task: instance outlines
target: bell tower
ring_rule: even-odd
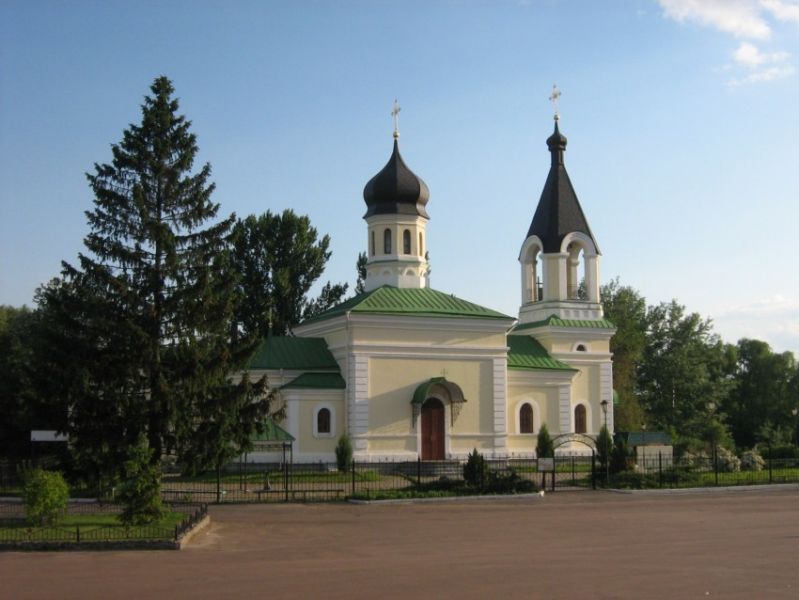
[[[551,166],[535,213],[520,252],[522,298],[519,314],[519,324],[541,321],[553,315],[563,319],[597,320],[603,317],[599,294],[600,251],[586,219],[566,170],[564,160],[567,138],[559,131],[559,116],[556,111],[554,132],[546,141],[551,157]]]
[[[367,209],[364,219],[367,223],[367,254],[365,290],[370,291],[385,285],[402,288],[429,288],[428,272],[429,268],[426,256],[426,225],[429,219],[426,209],[429,193],[427,184],[407,167],[399,151],[398,115],[400,108],[396,101],[391,115],[394,117],[393,150],[388,162],[365,186],[363,194]]]

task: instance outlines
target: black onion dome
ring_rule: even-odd
[[[536,235],[542,240],[544,253],[553,253],[560,252],[562,241],[569,233],[580,232],[588,236],[593,242],[598,254],[599,248],[591,231],[565,167],[564,156],[567,140],[560,132],[556,120],[554,133],[546,140],[551,156],[551,167],[535,213],[526,237]]]
[[[395,214],[418,215],[425,218],[429,218],[425,208],[429,198],[429,190],[424,181],[412,172],[404,162],[399,151],[397,138],[395,140],[392,154],[387,164],[366,184],[363,194],[367,209],[364,218],[381,214]]]

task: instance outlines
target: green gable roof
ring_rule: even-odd
[[[389,286],[384,286],[357,296],[303,322],[308,323],[340,316],[347,313],[366,314],[425,316],[434,317],[463,317],[493,319],[513,319],[511,317],[490,309],[474,304],[451,295],[428,288],[397,288]]]
[[[554,315],[540,321],[522,324],[514,328],[514,331],[529,329],[547,326],[551,327],[572,328],[607,329],[614,329],[615,325],[610,321],[606,319],[590,320],[562,319]]]
[[[305,338],[282,336],[271,336],[262,342],[251,359],[248,366],[249,369],[281,369],[304,370],[314,369],[339,371],[339,367],[329,350],[324,339],[320,338]]]
[[[282,386],[281,389],[301,388],[310,389],[345,389],[347,385],[339,373],[303,373],[292,381]]]
[[[550,356],[542,345],[536,340],[530,337],[521,335],[508,335],[507,342],[509,347],[508,358],[508,369],[539,369],[573,371],[576,370],[568,365]]]
[[[292,442],[296,440],[292,435],[275,423],[273,419],[268,419],[262,424],[263,428],[263,431],[249,438],[251,442]]]
[[[621,432],[618,434],[625,437],[628,445],[633,446],[660,445],[671,445],[672,443],[671,437],[667,432],[661,431],[653,431],[649,432],[641,431],[636,432]]]

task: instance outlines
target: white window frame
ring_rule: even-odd
[[[331,438],[336,436],[336,412],[334,406],[329,403],[318,403],[314,408],[312,425],[314,438]],[[318,431],[318,413],[325,408],[330,411],[330,433],[323,433]]]

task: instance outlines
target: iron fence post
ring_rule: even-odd
[[[663,487],[663,482],[662,461],[662,453],[658,451],[658,473],[659,487]]]
[[[768,451],[768,462],[769,482],[770,485],[773,481],[772,472],[772,464],[773,458],[771,444],[770,439],[767,445]]]
[[[289,469],[288,464],[284,459],[284,484],[285,502],[289,502]]]
[[[591,479],[592,489],[596,490],[597,486],[596,485],[596,477],[595,458],[596,456],[594,451],[592,448],[591,474]]]
[[[718,458],[717,447],[714,438],[713,447],[713,455],[714,471],[715,485],[718,486],[718,477],[719,473],[718,466]]]
[[[76,543],[80,543],[80,529],[79,525],[76,525]]]
[[[354,459],[351,463],[351,492],[352,496],[354,496],[356,492],[355,487],[356,489],[356,470],[355,463]]]
[[[416,482],[417,486],[417,490],[421,485],[421,458],[417,456],[417,480]]]

